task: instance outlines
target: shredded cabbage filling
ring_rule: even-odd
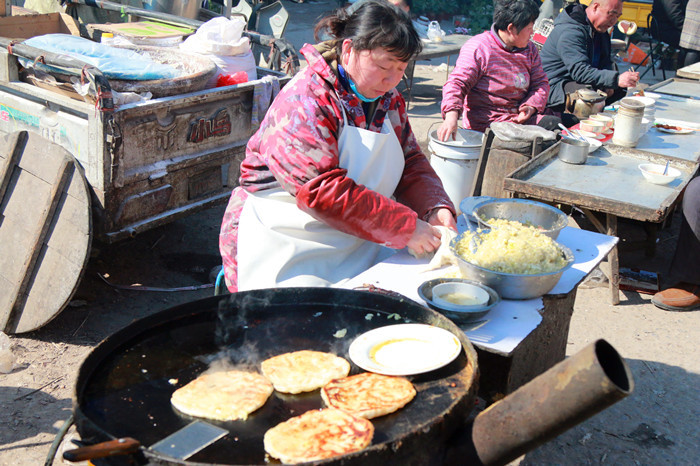
[[[473,233],[467,231],[457,244],[456,249],[459,255],[468,262],[483,268],[499,272],[517,274],[537,274],[554,272],[563,268],[567,263],[565,256],[555,241],[543,234],[536,227],[525,225],[519,222],[505,219],[492,219],[488,222],[494,227],[486,232],[480,230],[479,234],[475,242],[477,246],[475,252],[470,251],[470,243]]]

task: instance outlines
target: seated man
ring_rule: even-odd
[[[651,303],[662,309],[672,311],[689,311],[700,307],[700,248],[700,178],[695,178],[689,182],[686,188],[682,203],[682,221],[675,253],[670,267],[668,280],[672,280],[677,284],[655,294]]]
[[[554,115],[543,115],[549,88],[536,47],[530,40],[535,20],[539,13],[538,4],[533,0],[495,0],[494,5],[493,24],[490,30],[470,38],[461,49],[455,67],[443,88],[441,110],[444,121],[437,131],[439,140],[446,141],[456,133],[461,113],[463,128],[484,131],[493,121],[508,121],[520,124],[538,125],[550,130],[556,129],[561,120]]]
[[[592,0],[589,6],[576,3],[565,8],[556,18],[554,26],[541,51],[542,66],[549,80],[550,89],[547,106],[556,112],[564,112],[566,103],[566,96],[582,88],[587,87],[604,91],[608,96],[606,104],[614,102],[625,96],[627,88],[636,87],[640,74],[631,70],[620,73],[614,69],[611,57],[611,39],[607,29],[616,24],[622,13],[623,0]]]

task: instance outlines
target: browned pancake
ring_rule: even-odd
[[[227,421],[240,419],[245,420],[249,414],[263,406],[273,390],[272,384],[265,377],[256,373],[233,370],[209,373],[201,375],[172,394],[171,401],[172,405],[181,412],[192,416]]]
[[[347,376],[351,365],[344,359],[329,353],[305,350],[282,354],[262,361],[261,368],[262,372],[272,383],[276,390],[285,393],[299,393],[314,390],[323,386],[333,379]]]
[[[268,430],[264,436],[264,448],[267,453],[287,464],[291,464],[326,459],[350,453],[364,449],[371,443],[374,431],[374,427],[370,421],[352,415],[341,410],[331,408],[320,410],[313,410],[292,418]]]
[[[391,413],[401,408],[410,402],[416,395],[415,389],[410,381],[406,378],[381,375],[367,372],[345,378],[333,380],[321,389],[321,396],[327,406],[340,409],[360,417],[370,419]]]

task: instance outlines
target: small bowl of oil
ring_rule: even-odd
[[[437,278],[423,283],[418,290],[418,294],[429,306],[457,323],[471,322],[484,316],[502,300],[497,292],[491,288],[475,281],[458,278]]]

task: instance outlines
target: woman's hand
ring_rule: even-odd
[[[438,208],[433,211],[428,220],[429,224],[437,226],[444,226],[453,230],[457,231],[456,221],[450,210],[446,208]]]
[[[416,224],[416,228],[413,234],[407,244],[408,248],[413,251],[414,255],[419,256],[425,253],[431,252],[437,249],[441,243],[440,239],[441,235],[439,231],[428,223],[417,218]]]
[[[519,113],[514,120],[515,123],[521,124],[525,122],[531,118],[536,112],[535,108],[529,105],[521,105],[519,109]]]
[[[437,132],[438,139],[441,141],[447,141],[451,137],[454,141],[456,132],[458,127],[458,123],[459,115],[457,111],[453,110],[446,113],[444,121],[438,129]]]

